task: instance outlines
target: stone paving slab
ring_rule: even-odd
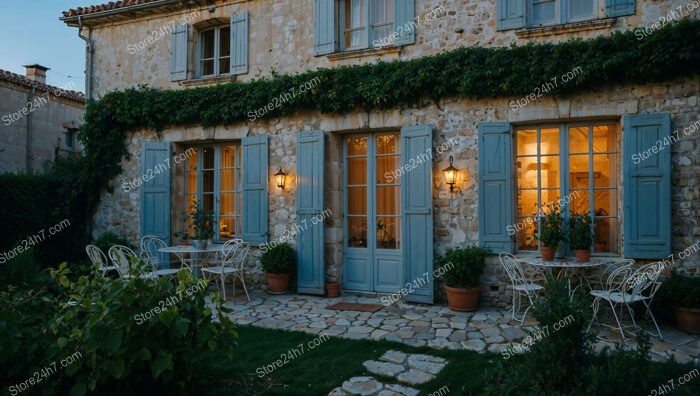
[[[346,295],[332,299],[314,296],[288,295],[269,295],[262,291],[257,290],[250,293],[251,301],[247,301],[243,295],[226,304],[235,311],[228,315],[235,323],[270,328],[302,331],[312,334],[326,333],[333,336],[351,339],[369,339],[393,341],[415,346],[428,346],[435,349],[446,349],[500,352],[522,341],[527,335],[527,331],[535,331],[537,323],[530,314],[522,327],[519,322],[511,320],[510,311],[484,308],[473,313],[455,312],[444,306],[398,303],[373,313],[367,312],[326,310],[327,306],[340,301],[373,304],[381,304],[380,297]],[[671,328],[663,328],[664,341],[652,336],[652,360],[663,361],[673,357],[682,362],[694,362],[700,365],[700,336],[690,335]],[[599,350],[620,341],[620,333],[601,326],[592,328],[602,338],[595,347]],[[633,339],[630,344],[635,345]]]

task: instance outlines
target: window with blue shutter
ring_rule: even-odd
[[[605,0],[606,13],[606,17],[614,17],[634,14],[636,11],[636,0]]]
[[[230,47],[231,64],[230,71],[232,75],[244,74],[248,72],[248,43],[249,39],[248,28],[248,12],[246,11],[245,11],[232,15],[230,21]]]
[[[495,252],[506,252],[511,253],[513,249],[513,241],[507,229],[513,220],[513,180],[512,167],[513,163],[512,150],[512,137],[510,124],[506,122],[481,122],[478,126],[478,172],[479,238],[481,246],[488,248]]]
[[[429,163],[411,167],[417,159],[422,158],[432,150],[432,129],[430,125],[416,125],[401,128],[401,164],[403,169],[411,169],[410,173],[406,171],[401,177],[402,234],[405,241],[402,245],[403,260],[405,261],[405,282],[408,283],[419,278],[425,279],[425,274],[433,271],[433,226],[432,203],[432,168]],[[429,275],[427,284],[416,288],[413,292],[406,295],[406,301],[433,304],[433,278]]]
[[[497,17],[496,24],[497,30],[519,29],[525,26],[525,0],[497,0]]]
[[[170,205],[171,199],[170,166],[170,144],[166,142],[157,142],[147,141],[142,144],[141,172],[143,183],[140,188],[141,209],[140,236],[153,235],[169,242],[170,238]]]
[[[297,239],[298,272],[297,281],[299,293],[324,294],[324,227],[322,222],[324,207],[324,136],[323,131],[304,131],[297,134],[297,152],[296,156],[297,166],[297,178],[296,201],[298,234]]]
[[[175,28],[171,35],[171,39],[170,48],[171,52],[170,65],[170,81],[179,81],[187,79],[187,59],[188,25],[180,25]]]
[[[624,187],[624,209],[623,213],[624,229],[624,256],[632,258],[655,259],[667,258],[671,253],[671,149],[663,145],[664,140],[668,141],[671,131],[671,115],[665,114],[650,114],[628,115],[623,118]]]
[[[336,15],[335,0],[314,0],[314,51],[316,56],[331,54],[337,50]]]
[[[247,137],[242,139],[242,158],[243,162],[242,177],[242,236],[245,241],[258,244],[266,243],[268,238],[268,137],[264,135]]]

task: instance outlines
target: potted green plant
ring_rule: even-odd
[[[444,255],[437,255],[436,264],[442,274],[448,305],[452,309],[456,311],[472,311],[477,309],[479,299],[481,290],[480,279],[484,271],[485,261],[489,251],[477,246],[468,246],[464,248],[452,248],[446,251]]]
[[[336,277],[332,276],[329,275],[327,279],[325,284],[327,296],[331,298],[336,297],[340,295],[340,287],[341,283],[340,282]]]
[[[589,213],[584,214],[572,214],[572,216],[569,220],[569,233],[568,237],[570,246],[575,252],[577,262],[590,262],[591,251],[594,241],[593,235],[594,229],[594,222]]]
[[[694,334],[700,334],[700,276],[695,275],[691,276],[680,274],[674,270],[669,279],[663,282],[657,294],[657,302],[656,306],[669,307],[674,311],[677,326],[679,330]]]
[[[539,212],[540,220],[539,224],[535,222],[533,237],[541,243],[540,250],[543,261],[553,261],[557,248],[562,241],[566,241],[563,225],[564,219],[561,213],[559,205],[555,203],[550,204],[539,208]]]
[[[189,213],[186,213],[183,220],[187,228],[192,231],[193,235],[191,238],[192,245],[198,249],[206,249],[208,242],[208,240],[214,236],[214,211],[206,211],[195,201],[192,205]]]
[[[270,294],[279,294],[286,293],[289,288],[289,283],[292,273],[296,271],[297,263],[297,255],[295,249],[287,243],[280,243],[270,248],[261,255],[261,265],[266,274]]]

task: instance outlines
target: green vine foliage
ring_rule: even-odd
[[[77,176],[89,195],[86,199],[88,208],[94,208],[99,199],[99,193],[108,187],[109,180],[121,173],[120,161],[129,155],[125,146],[127,132],[145,129],[159,131],[169,125],[200,125],[205,127],[232,124],[246,119],[249,112],[265,106],[273,99],[317,77],[319,82],[308,91],[290,99],[280,108],[268,113],[263,117],[275,117],[305,110],[317,110],[323,113],[345,113],[355,110],[402,108],[420,104],[427,99],[437,102],[447,97],[522,97],[553,78],[558,78],[579,66],[583,72],[578,76],[550,93],[560,96],[616,84],[664,81],[697,73],[700,69],[700,21],[684,20],[667,26],[638,41],[633,31],[619,32],[589,40],[576,39],[560,43],[532,44],[503,48],[466,47],[419,59],[315,70],[293,75],[280,75],[244,83],[231,83],[181,90],[161,90],[142,86],[109,93],[100,100],[89,102],[79,137],[86,149],[85,165]]]

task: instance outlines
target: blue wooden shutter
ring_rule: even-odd
[[[635,0],[606,0],[606,17],[614,17],[634,14],[636,10],[636,4]]]
[[[671,115],[665,114],[654,114],[628,115],[623,118],[624,204],[623,218],[624,226],[624,256],[632,258],[657,259],[667,258],[671,253],[671,149],[660,144],[671,134]],[[649,156],[639,154],[658,146],[662,150],[655,154],[651,152]]]
[[[170,144],[166,142],[159,142],[145,141],[142,146],[141,167],[141,174],[144,181],[140,188],[141,210],[140,233],[141,237],[148,235],[154,235],[169,243],[170,239],[170,205],[171,199],[170,166]]]
[[[478,126],[478,162],[479,166],[478,195],[479,238],[481,246],[491,249],[494,253],[506,252],[511,253],[513,249],[512,238],[507,229],[513,221],[513,197],[512,183],[513,179],[512,170],[513,159],[512,154],[512,137],[510,124],[506,122],[481,122]]]
[[[335,0],[314,0],[314,47],[316,56],[334,53],[337,49],[338,41],[337,43],[336,25],[337,27],[336,19]]]
[[[504,30],[521,28],[525,26],[525,0],[497,0],[497,13],[496,26],[497,30]]]
[[[248,33],[248,12],[246,11],[245,11],[232,15],[230,19],[230,55],[231,57],[230,68],[231,75],[244,74],[248,72],[248,44],[249,40]]]
[[[171,36],[171,42],[170,47],[171,51],[170,68],[170,81],[176,81],[185,80],[187,77],[187,57],[188,29],[188,25],[180,25],[175,28]]]
[[[299,293],[324,294],[324,223],[320,221],[324,207],[324,136],[323,131],[304,131],[297,134],[297,151],[296,155],[297,167],[297,184],[296,195],[297,225],[298,229],[297,240],[298,274],[297,280]],[[312,217],[317,221],[314,225]]]
[[[392,43],[396,45],[402,45],[413,44],[415,41],[415,29],[417,25],[415,19],[415,9],[414,0],[395,0],[394,31],[402,34]]]
[[[242,239],[248,242],[263,244],[267,242],[268,228],[268,137],[264,135],[247,137],[242,139],[242,158],[243,164],[242,175]]]
[[[425,273],[429,272],[427,285],[417,288],[413,292],[406,295],[407,301],[433,304],[433,227],[432,204],[432,163],[426,162],[414,168],[410,167],[418,159],[432,151],[432,129],[430,125],[416,125],[401,128],[401,164],[406,169],[411,168],[410,172],[406,172],[402,175],[401,186],[402,221],[402,249],[405,272],[405,283],[411,282],[415,279],[426,279]]]

